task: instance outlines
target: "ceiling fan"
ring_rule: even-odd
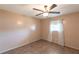
[[[56,4],[52,4],[54,5],[51,5],[49,9],[46,8],[49,6],[45,5],[44,4],[45,11],[35,8],[32,9],[34,10],[42,12],[36,15],[36,16],[43,15],[44,16],[48,16],[49,13],[56,14],[60,14],[60,12],[54,11],[50,11],[56,7],[58,6]]]

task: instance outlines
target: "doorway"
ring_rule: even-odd
[[[58,44],[62,46],[64,46],[64,36],[63,25],[63,21],[61,20],[50,20],[50,31],[52,34],[51,33],[52,38],[52,42]]]

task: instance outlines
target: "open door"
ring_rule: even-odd
[[[61,20],[51,20],[50,23],[50,31],[52,34],[52,42],[53,42],[62,46],[64,46],[64,39],[63,26],[63,21]]]

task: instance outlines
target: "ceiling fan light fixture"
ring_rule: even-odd
[[[48,13],[43,13],[43,16],[48,16]]]
[[[51,5],[49,8],[48,5],[44,5],[44,10],[36,9],[38,8],[33,8],[33,10],[40,11],[42,12],[38,14],[36,14],[36,16],[43,15],[41,16],[45,17],[49,16],[50,13],[57,14],[61,13],[60,12],[52,11],[50,11],[56,7],[58,6],[56,4],[52,4],[54,5]]]

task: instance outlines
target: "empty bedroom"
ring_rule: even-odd
[[[79,52],[79,4],[0,4],[0,54],[78,54]]]

